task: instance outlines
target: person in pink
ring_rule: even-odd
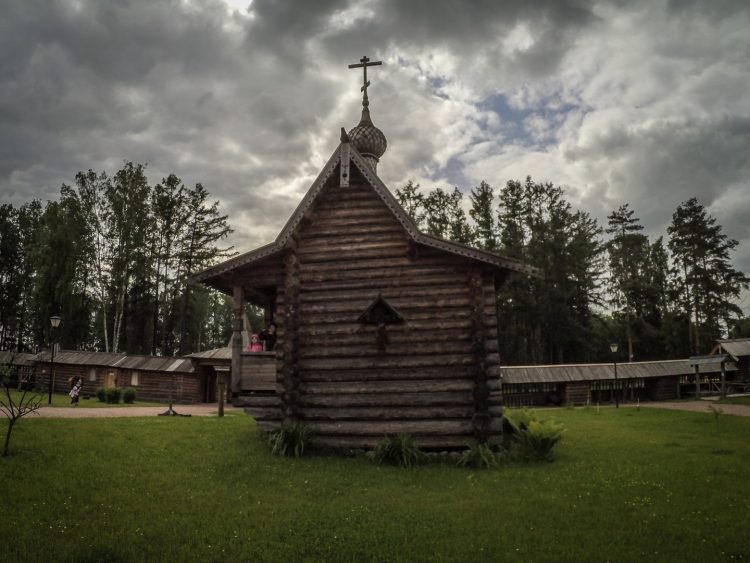
[[[250,341],[245,351],[252,352],[262,352],[263,348],[257,333],[252,333],[250,339]]]

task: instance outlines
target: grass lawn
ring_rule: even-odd
[[[322,561],[729,561],[750,559],[750,498],[747,485],[750,474],[750,419],[723,415],[717,421],[709,414],[649,409],[561,409],[541,412],[564,423],[566,432],[555,463],[504,465],[500,470],[480,471],[436,464],[406,470],[374,465],[362,458],[276,458],[270,455],[254,422],[245,416],[223,418],[23,419],[14,431],[10,458],[0,459],[0,481],[5,485],[0,543],[1,561]]]
[[[750,405],[750,395],[746,395],[742,396],[732,397],[727,397],[723,399],[718,400],[717,403],[727,404],[731,404]]]
[[[78,408],[126,407],[141,406],[164,406],[165,403],[138,401],[131,404],[120,403],[118,404],[110,404],[99,401],[94,395],[87,400],[81,394]],[[52,393],[52,407],[62,407],[71,408],[71,400],[68,394]],[[16,402],[20,399],[23,392],[12,390],[11,395]],[[48,406],[48,393],[42,392],[42,406]],[[31,392],[26,392],[28,397]],[[5,392],[3,388],[3,398]]]

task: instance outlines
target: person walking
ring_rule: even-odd
[[[72,386],[69,395],[71,398],[71,406],[76,407],[78,406],[79,397],[82,386],[82,380],[80,376],[75,376],[72,381]]]

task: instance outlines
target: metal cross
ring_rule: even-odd
[[[364,73],[363,84],[360,91],[364,92],[364,100],[367,100],[367,87],[371,84],[367,79],[367,66],[373,66],[382,65],[382,61],[370,62],[370,60],[367,56],[363,56],[360,60],[360,64],[352,64],[348,65],[348,69],[357,68],[363,68]]]

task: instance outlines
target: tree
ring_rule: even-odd
[[[628,360],[632,362],[634,358],[633,331],[633,323],[635,318],[643,321],[645,310],[644,299],[648,291],[648,278],[649,244],[648,237],[640,232],[643,228],[626,202],[608,216],[608,225],[604,232],[613,236],[606,244],[609,261],[609,303],[624,320],[626,338],[628,349]]]
[[[560,363],[564,361],[586,361],[596,353],[592,335],[596,328],[592,308],[599,304],[599,280],[602,268],[601,228],[588,214],[574,210],[565,199],[562,189],[549,183],[536,183],[528,176],[525,182],[509,181],[499,194],[498,221],[502,253],[537,267],[542,274],[538,277],[511,276],[498,294],[499,317],[503,319],[500,328],[501,356],[505,363]]]
[[[493,251],[497,250],[498,246],[494,205],[494,190],[490,185],[482,180],[479,185],[472,190],[470,195],[471,207],[469,214],[474,222],[474,239],[479,247],[489,251]]]
[[[416,224],[418,228],[422,229],[425,218],[424,199],[423,194],[419,192],[420,184],[414,184],[412,180],[409,180],[406,185],[401,188],[396,190],[396,197],[399,203]]]
[[[471,245],[474,239],[472,230],[468,223],[465,213],[461,206],[463,193],[455,187],[451,193],[438,188],[428,194],[424,199],[426,230],[428,234],[464,244]]]
[[[177,242],[177,278],[181,292],[179,316],[179,335],[178,354],[183,355],[189,353],[194,347],[193,339],[197,331],[188,329],[195,328],[198,320],[194,310],[191,306],[192,297],[196,289],[188,280],[193,273],[208,266],[217,258],[231,256],[232,247],[220,248],[215,245],[218,241],[227,237],[233,231],[226,223],[227,216],[218,212],[218,201],[208,204],[209,193],[200,183],[186,192],[186,220]]]
[[[41,407],[42,394],[27,391],[27,386],[23,386],[20,397],[15,396],[10,387],[10,366],[13,365],[15,355],[11,354],[8,365],[0,365],[0,384],[4,392],[0,396],[0,410],[8,420],[8,426],[4,443],[2,456],[7,457],[9,453],[9,449],[12,432],[16,423],[23,417],[36,411]]]
[[[742,288],[748,289],[750,279],[745,274],[733,268],[730,262],[730,253],[738,246],[738,241],[727,238],[714,218],[707,214],[704,207],[698,203],[697,198],[692,198],[677,207],[667,231],[670,236],[668,244],[675,267],[675,280],[681,296],[681,303],[690,323],[690,349],[696,354],[707,348],[713,340],[721,337],[735,318],[742,317],[742,311],[732,300],[739,298]]]

